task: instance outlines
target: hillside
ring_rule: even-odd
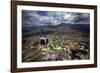
[[[22,46],[23,44],[22,48],[23,54],[22,52],[23,57],[22,58],[23,62],[29,62],[33,61],[31,62],[38,61],[47,61],[64,60],[70,60],[79,59],[77,60],[82,59],[89,59],[89,25],[87,24],[71,24],[61,23],[63,24],[53,25],[41,26],[27,27],[23,27],[22,30],[22,34],[23,32],[22,36],[23,40],[22,38]],[[44,45],[41,45],[39,42],[41,37],[47,37],[49,41],[48,44]]]

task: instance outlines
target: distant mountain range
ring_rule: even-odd
[[[65,33],[68,32],[73,32],[74,33],[75,31],[75,34],[77,30],[78,31],[84,33],[89,34],[90,30],[90,25],[88,24],[74,24],[64,23],[60,23],[62,24],[54,25],[40,26],[24,27],[22,29],[23,37],[27,37],[33,35],[39,35],[41,33],[41,29],[43,29],[46,35],[47,34],[51,34],[55,32]]]

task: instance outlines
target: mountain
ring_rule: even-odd
[[[57,58],[55,59],[57,59],[59,55],[59,52],[62,53],[60,52],[65,50],[65,48],[70,50],[71,51],[72,51],[73,54],[66,53],[64,52],[65,54],[63,55],[69,54],[73,60],[76,57],[72,55],[78,54],[80,55],[79,53],[81,52],[76,52],[76,53],[71,50],[73,49],[77,49],[76,48],[80,49],[80,46],[81,48],[83,44],[85,48],[88,49],[89,49],[89,31],[90,27],[89,29],[89,24],[76,24],[60,23],[62,24],[54,25],[43,26],[33,27],[23,27],[22,30],[22,48],[23,46],[22,50],[23,54],[22,61],[24,62],[39,61],[44,60],[41,58],[44,58],[44,54],[42,57],[41,53],[43,54],[45,50],[45,52],[47,56],[49,51],[50,54],[48,55],[50,55],[52,51],[52,54],[55,54],[55,50],[56,52]],[[40,42],[40,38],[44,37],[46,36],[48,40],[48,44],[46,45],[47,44],[41,46]],[[90,57],[89,56],[88,54],[87,57],[86,59]],[[57,50],[60,48],[61,51]],[[86,57],[85,55],[84,55],[83,53],[84,57]],[[75,51],[77,50],[73,50]],[[44,51],[41,51],[42,50]],[[89,51],[88,52],[89,54]]]
[[[66,34],[70,32],[72,33],[76,33],[81,32],[82,33],[89,34],[90,28],[89,24],[76,24],[64,23],[60,23],[62,24],[54,25],[43,26],[33,27],[23,27],[22,29],[23,37],[28,37],[32,35],[40,35],[42,33],[41,30],[42,28],[45,35],[50,34],[54,34],[52,33],[58,32],[59,34],[63,33],[61,34]]]

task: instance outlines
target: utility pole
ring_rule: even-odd
[[[63,11],[62,13],[62,24],[63,22]]]

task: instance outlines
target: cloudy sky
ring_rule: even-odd
[[[40,11],[26,10],[22,10],[22,21],[23,27],[28,26],[26,27],[31,26],[38,26],[53,25],[57,25],[61,23],[65,23],[76,24],[89,24],[90,20],[90,14],[88,13],[82,13],[68,12],[64,12],[50,11]]]

